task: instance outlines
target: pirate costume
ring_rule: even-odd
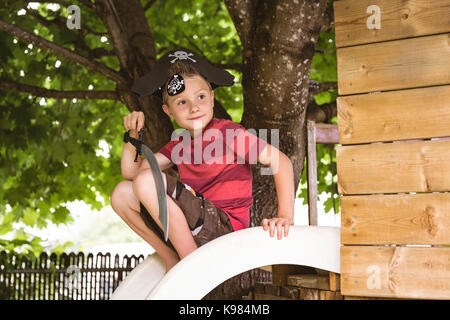
[[[217,207],[200,193],[173,177],[166,175],[167,185],[166,192],[182,210],[198,247],[218,237],[234,230],[228,214],[223,210]],[[162,101],[162,87],[166,83],[170,66],[177,61],[192,65],[210,84],[213,89],[220,86],[232,86],[234,82],[234,76],[224,70],[217,68],[211,64],[203,57],[192,52],[178,50],[168,52],[159,60],[148,74],[136,80],[132,87],[133,91],[140,97],[151,95],[157,95]],[[159,237],[164,241],[164,233],[142,203],[140,203],[140,214],[146,225]],[[172,96],[179,94],[185,90],[185,84],[182,75],[174,74],[167,83],[167,95]],[[142,143],[142,134],[139,140],[131,138],[128,133],[125,133],[124,142],[129,142],[136,146],[137,152],[136,157],[140,152],[140,147]],[[169,143],[159,151],[170,159]],[[167,245],[176,251],[169,239]]]

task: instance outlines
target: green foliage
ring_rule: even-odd
[[[333,147],[330,158],[330,147],[322,144],[317,144],[317,173],[318,191],[319,199],[322,200],[323,194],[327,195],[324,203],[325,207],[324,209],[326,213],[330,212],[332,209],[334,213],[339,213],[339,196],[337,190],[336,155],[335,150]],[[319,82],[337,82],[337,66],[334,28],[328,32],[322,32],[317,42],[316,48],[319,52],[314,55],[310,72],[310,78]],[[315,101],[317,105],[321,105],[335,101],[338,95],[337,90],[328,90],[315,95]],[[305,162],[305,169],[302,174],[300,186],[296,197],[303,198],[303,204],[307,204],[307,189],[306,184],[307,180],[306,169],[306,159]],[[334,117],[331,122],[337,125],[337,117]]]
[[[91,205],[93,209],[99,209],[108,204],[109,195],[114,185],[121,180],[120,170],[121,138],[123,130],[122,119],[128,110],[122,104],[109,101],[61,100],[38,98],[12,91],[0,91],[0,177],[3,182],[0,188],[0,238],[15,230],[15,238],[11,240],[2,239],[0,249],[37,252],[43,250],[42,239],[32,236],[24,231],[25,226],[43,228],[51,221],[56,225],[70,223],[72,218],[64,203],[80,199]],[[115,84],[101,76],[51,53],[33,46],[0,31],[0,71],[3,78],[35,86],[59,90],[87,90],[91,84],[94,90],[114,90]],[[28,14],[16,15],[26,5],[24,1],[13,1],[7,9],[0,9],[0,18],[65,47],[72,49],[78,31],[60,27],[57,23],[45,25],[37,22],[34,16],[39,14],[44,18],[54,21],[59,19],[65,23],[67,16],[66,8],[60,7],[58,11],[48,10],[44,4],[35,10],[26,8]],[[83,10],[83,21],[97,32],[106,32],[96,26],[102,24],[99,19],[88,15],[88,10]],[[107,43],[100,43],[100,35],[92,35],[85,40],[91,48],[102,46],[106,49],[111,49]],[[98,155],[100,141],[105,141],[110,148],[109,159]],[[70,242],[53,249],[60,251]]]
[[[188,0],[157,0],[146,14],[155,40],[156,46],[160,56],[170,50],[183,47],[203,55],[212,63],[225,64],[242,63],[242,46],[233,23],[223,2],[216,0],[198,0],[194,1]],[[223,87],[215,90],[215,96],[231,116],[233,121],[240,122],[243,111],[241,73],[234,70],[228,70],[236,77],[235,85],[231,87]],[[145,4],[146,0],[141,2]]]
[[[66,224],[73,221],[65,203],[76,200],[82,200],[97,210],[109,204],[109,196],[116,183],[121,180],[120,159],[122,147],[123,118],[129,111],[120,103],[107,100],[61,100],[37,98],[27,94],[4,90],[0,92],[0,180],[0,250],[37,253],[45,249],[42,244],[45,239],[34,237],[25,231],[26,227],[45,228],[49,222],[56,224]],[[224,3],[218,0],[157,0],[146,14],[156,45],[158,57],[170,50],[181,46],[202,54],[215,64],[242,63],[242,46]],[[58,90],[115,90],[115,84],[102,76],[83,67],[23,41],[4,32],[0,32],[0,78],[34,86]],[[24,0],[4,0],[0,9],[0,18],[21,28],[71,50],[75,50],[75,43],[82,40],[85,45],[76,49],[85,56],[94,48],[113,49],[109,41],[101,41],[102,36],[107,36],[107,31],[99,18],[80,2],[75,1],[82,9],[82,30],[68,30],[64,25],[68,15],[66,8],[59,6],[50,7],[45,3],[32,10]],[[317,53],[312,62],[311,78],[320,82],[336,80],[336,58],[333,32],[321,34],[316,47],[324,52]],[[240,122],[243,110],[241,74],[234,70],[230,70],[236,77],[236,85],[230,88],[220,88],[216,90],[216,97],[227,110],[234,121]],[[330,191],[331,179],[329,173],[329,155],[320,145],[318,149],[319,165],[319,191]],[[331,91],[315,96],[318,104],[327,103],[336,99],[337,93]],[[120,68],[117,57],[103,57],[99,61],[116,70]],[[102,142],[110,148],[106,157],[100,154]],[[52,249],[56,252],[62,252],[70,243],[64,243]],[[14,231],[14,238],[5,237]],[[79,37],[82,31],[86,36]]]

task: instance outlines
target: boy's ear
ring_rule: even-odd
[[[169,107],[165,104],[164,103],[162,107],[164,112],[172,119],[174,119],[171,112],[170,113]]]

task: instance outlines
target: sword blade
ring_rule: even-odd
[[[152,151],[144,144],[142,144],[142,151],[150,166],[153,176],[155,183],[157,193],[159,213],[158,217],[163,227],[165,241],[169,240],[168,239],[169,218],[168,211],[168,205],[165,185],[163,179],[161,170],[157,161]]]

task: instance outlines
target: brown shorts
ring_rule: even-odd
[[[198,247],[220,236],[234,231],[232,227],[231,222],[227,214],[222,210],[214,206],[209,199],[205,199],[199,194],[195,195],[193,191],[188,190],[185,185],[172,176],[166,175],[167,185],[167,193],[174,201],[183,212],[185,216],[190,229],[193,234],[194,239]],[[164,233],[148,212],[142,203],[140,203],[140,215],[148,227],[164,242]],[[172,243],[169,240],[165,243],[176,252]],[[170,228],[169,233],[170,236]]]

